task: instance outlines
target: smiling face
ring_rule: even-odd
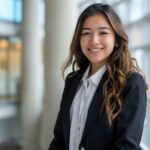
[[[107,63],[108,59],[112,52],[114,48],[115,44],[115,34],[112,28],[106,19],[103,15],[98,14],[98,15],[91,16],[89,17],[84,21],[81,36],[80,41],[81,49],[83,53],[88,59],[91,63],[92,69],[94,72]]]

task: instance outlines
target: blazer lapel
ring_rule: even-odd
[[[70,129],[70,111],[71,105],[77,90],[78,86],[79,85],[83,75],[85,71],[85,69],[82,70],[77,73],[77,75],[73,75],[75,76],[70,78],[73,78],[69,80],[71,80],[69,85],[70,87],[69,91],[68,92],[66,98],[65,96],[66,101],[65,99],[66,102],[63,116],[64,120],[63,123],[64,131],[64,135],[66,142],[67,146],[69,146]]]
[[[96,91],[92,100],[89,108],[86,122],[83,134],[81,141],[82,142],[85,138],[89,132],[92,128],[96,120],[98,114],[100,117],[100,111],[102,107],[103,101],[103,94],[102,96],[103,90],[103,86],[105,79],[106,81],[107,72],[108,71],[106,71],[103,76],[96,90]]]

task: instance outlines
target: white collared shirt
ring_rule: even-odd
[[[95,92],[101,79],[103,75],[106,70],[106,66],[104,66],[91,76],[89,77],[90,66],[89,66],[84,74],[79,87],[73,101],[70,112],[70,120],[71,124],[70,133],[69,150],[78,150],[79,148],[79,144],[80,144],[84,129],[86,120],[89,107]]]

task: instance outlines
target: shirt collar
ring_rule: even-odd
[[[106,65],[105,65],[102,67],[95,73],[90,77],[93,82],[97,87],[102,77],[106,70]]]
[[[83,84],[87,86],[87,82],[91,80],[92,82],[92,84],[93,82],[95,86],[99,86],[98,85],[102,77],[106,70],[106,65],[105,65],[102,67],[95,73],[91,76],[89,78],[90,65],[89,65],[84,74],[82,79],[83,83]]]

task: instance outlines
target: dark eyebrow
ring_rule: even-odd
[[[98,27],[98,29],[105,29],[110,30],[110,28],[108,27]],[[83,27],[82,30],[91,30],[91,28],[85,27]]]

